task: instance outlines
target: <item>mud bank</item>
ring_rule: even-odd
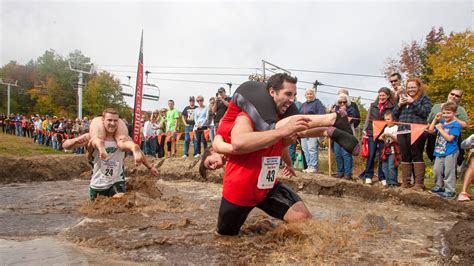
[[[84,155],[42,155],[44,156],[20,157],[0,157],[0,161],[2,165],[0,168],[0,183],[2,184],[14,182],[49,181],[62,180],[70,180],[78,177],[83,173],[91,169]]]

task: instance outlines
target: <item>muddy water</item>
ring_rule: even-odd
[[[220,237],[215,235],[214,231],[219,203],[221,186],[217,184],[186,181],[158,181],[157,186],[160,193],[139,186],[150,182],[135,184],[134,189],[127,197],[120,199],[105,199],[92,206],[87,200],[87,180],[43,182],[8,185],[0,188],[0,196],[3,200],[0,207],[0,260],[9,264],[39,264],[49,260],[56,264],[90,264],[144,262],[206,263],[239,262],[293,263],[332,262],[348,262],[377,263],[410,262],[420,263],[435,262],[443,249],[443,231],[450,229],[455,222],[454,214],[439,212],[429,209],[406,207],[393,202],[367,202],[354,198],[337,198],[300,194],[315,218],[310,222],[287,225],[266,215],[257,209],[252,212],[238,237]]]

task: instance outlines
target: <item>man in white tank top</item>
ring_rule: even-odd
[[[107,152],[107,160],[101,160],[98,150],[94,150],[93,155],[93,172],[89,188],[90,199],[93,200],[99,195],[115,197],[122,197],[126,191],[124,175],[124,162],[125,154],[128,150],[123,150],[118,149],[114,134],[118,128],[119,115],[117,111],[111,108],[109,108],[104,111],[104,115],[102,118],[104,127],[106,132],[106,136],[104,140],[105,148]],[[64,148],[69,149],[87,145],[89,141],[88,139],[78,137],[79,141],[74,141],[74,139],[63,143]],[[143,163],[156,177],[158,175],[158,171],[145,160]]]

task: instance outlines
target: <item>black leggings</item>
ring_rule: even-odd
[[[397,139],[401,154],[402,162],[423,162],[423,154],[424,148],[428,133],[424,132],[412,145],[411,142],[411,134],[401,134],[397,135]]]

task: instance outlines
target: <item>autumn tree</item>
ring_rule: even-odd
[[[427,75],[432,72],[426,60],[429,56],[437,51],[437,44],[441,42],[445,36],[443,27],[437,29],[433,27],[426,37],[424,42],[420,43],[416,41],[412,41],[411,43],[402,45],[402,48],[397,58],[388,58],[383,71],[386,77],[393,73],[397,72],[406,77],[416,77],[421,78],[424,82],[428,82],[428,78]]]
[[[441,42],[438,42],[434,48],[434,52],[427,57],[427,65],[429,69],[427,76],[428,79],[427,88],[428,93],[432,101],[436,103],[445,101],[449,92],[453,89],[460,89],[464,90],[462,105],[466,110],[468,114],[474,114],[474,95],[473,91],[474,79],[473,67],[474,57],[474,35],[469,31],[460,33],[456,33],[444,38]],[[470,119],[471,125],[474,121],[474,116],[470,115]]]
[[[123,98],[119,79],[114,78],[109,72],[101,72],[100,74],[96,75],[87,83],[84,95],[84,113],[90,116],[95,116],[100,115],[105,108],[111,107],[117,109],[122,117],[126,118],[129,122],[132,115]]]

